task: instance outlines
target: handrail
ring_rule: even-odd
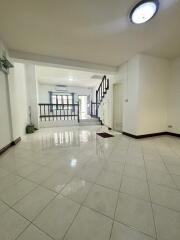
[[[79,114],[79,103],[75,104],[55,104],[43,103],[39,103],[39,116],[41,121],[45,121],[66,120],[76,120],[79,122],[80,119]]]
[[[105,76],[107,75],[104,75],[100,84],[96,92],[96,102],[92,102],[91,105],[91,116],[93,117],[95,116],[98,117],[98,109],[104,97],[109,89],[109,79]],[[94,113],[96,110],[96,114],[94,116]]]

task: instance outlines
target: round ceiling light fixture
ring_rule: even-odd
[[[137,24],[141,24],[146,22],[153,18],[158,11],[159,9],[159,0],[142,0],[134,6],[130,13],[130,19],[132,23]]]

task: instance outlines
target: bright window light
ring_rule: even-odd
[[[144,23],[150,20],[157,12],[159,8],[159,1],[157,0],[144,0],[140,2],[132,9],[132,10],[130,14],[130,18],[133,23],[138,24]]]

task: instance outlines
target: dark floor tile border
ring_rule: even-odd
[[[154,137],[158,136],[167,135],[171,136],[180,137],[180,134],[168,132],[153,133],[151,134],[139,135],[135,135],[125,132],[121,132],[125,135],[136,139],[148,138],[149,137]]]
[[[0,156],[2,154],[11,147],[15,145],[19,142],[21,141],[21,137],[20,137],[16,139],[1,149],[0,150]]]

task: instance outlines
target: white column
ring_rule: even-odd
[[[35,65],[33,64],[26,64],[26,71],[27,87],[28,103],[28,107],[30,107],[31,113],[31,121],[38,130],[39,127],[39,119],[38,102],[38,85],[36,77]]]

